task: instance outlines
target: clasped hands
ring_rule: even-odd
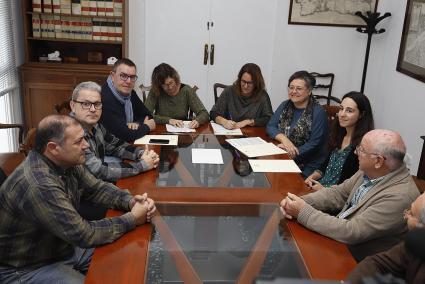
[[[155,119],[150,119],[147,115],[144,120],[144,124],[148,126],[151,131],[155,129],[156,128],[156,124],[154,120]],[[140,124],[136,122],[130,122],[132,123],[127,123],[127,127],[132,130],[137,130],[140,126]]]
[[[315,191],[325,188],[324,187],[319,181],[316,181],[321,178],[321,175],[316,171],[309,176],[305,179],[305,184],[311,189]]]
[[[169,120],[169,124],[174,126],[177,127],[184,127],[184,123],[183,120],[171,119]],[[198,128],[200,124],[199,123],[198,121],[194,119],[189,123],[188,127],[192,129]]]
[[[151,150],[148,149],[148,146],[146,146],[144,151],[142,155],[140,156],[140,160],[142,160],[148,165],[148,169],[145,170],[149,170],[158,166],[159,160],[159,156],[155,151]]]
[[[156,210],[156,208],[153,200],[147,197],[147,193],[142,194],[144,195],[136,195],[130,200],[129,205],[131,212],[135,218],[136,224],[136,225],[140,225],[146,222],[150,222]]]
[[[280,208],[282,213],[285,218],[290,219],[297,218],[301,209],[306,203],[305,201],[296,195],[288,192],[287,197],[283,199],[280,203]]]

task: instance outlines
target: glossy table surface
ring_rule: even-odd
[[[276,251],[283,260],[285,250],[292,260],[291,267],[277,261],[274,265],[293,268],[288,270],[280,269],[283,274],[269,274],[273,276],[285,277],[285,271],[292,271],[291,277],[304,277],[316,279],[344,279],[356,264],[345,245],[315,233],[292,221],[282,219],[277,205],[287,192],[303,195],[309,192],[299,174],[289,173],[263,173],[266,182],[257,186],[239,187],[229,187],[229,183],[236,173],[232,159],[224,161],[223,168],[215,178],[222,181],[211,186],[200,182],[200,171],[190,167],[192,163],[182,160],[179,165],[178,159],[183,158],[179,155],[173,162],[175,171],[173,175],[176,180],[180,180],[180,184],[193,182],[194,186],[158,185],[159,169],[118,181],[118,187],[128,189],[134,194],[141,194],[145,192],[156,201],[159,214],[152,221],[156,229],[150,224],[143,225],[128,233],[113,243],[96,249],[85,283],[151,283],[153,279],[191,283],[201,283],[207,279],[214,280],[203,265],[206,259],[217,266],[220,261],[234,264],[234,269],[227,273],[217,274],[217,278],[229,280],[229,283],[247,283],[265,271],[263,261],[269,259],[269,251],[276,247],[284,247],[283,251]],[[209,138],[217,148],[223,139],[235,137],[220,137],[216,140],[211,138],[212,128],[208,125],[203,125],[192,138]],[[244,244],[243,237],[245,231],[252,236],[250,243],[242,252],[234,249],[220,239],[220,235],[237,245]],[[249,127],[242,130],[245,136],[258,136],[269,141],[263,128]],[[263,225],[252,232],[244,229],[251,222]],[[287,159],[286,154],[261,158],[280,159]],[[121,212],[110,210],[108,216],[121,215]],[[163,133],[164,127],[159,125],[155,133]],[[161,153],[161,147],[149,145],[157,152]],[[158,251],[162,252],[162,261],[158,261]],[[244,158],[237,155],[229,155],[236,159]],[[264,245],[268,248],[256,249]],[[164,270],[164,260],[168,269]],[[241,237],[240,243],[235,241]],[[162,243],[162,248],[157,246]]]

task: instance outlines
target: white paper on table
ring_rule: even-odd
[[[240,128],[236,129],[232,129],[232,130],[224,128],[223,126],[211,121],[211,125],[214,131],[214,134],[217,135],[243,135],[241,130]]]
[[[180,133],[196,132],[196,130],[192,128],[189,128],[189,123],[190,125],[191,121],[183,121],[184,126],[182,127],[177,127],[170,124],[166,124],[166,128],[167,132]]]
[[[252,157],[258,157],[260,156],[275,155],[288,153],[286,151],[278,147],[272,143],[267,143],[265,144],[259,145],[255,145],[239,146],[237,149],[241,152],[246,156],[251,158]]]
[[[229,144],[238,149],[238,147],[252,145],[260,145],[267,144],[267,142],[261,138],[259,137],[246,137],[248,138],[244,138],[226,139],[226,140]]]
[[[139,144],[159,145],[178,145],[178,135],[146,135],[134,141],[134,144],[138,145]],[[151,139],[164,139],[169,140],[169,143],[168,144],[156,143],[150,143],[149,140]]]
[[[223,160],[221,150],[219,149],[212,149],[194,148],[196,149],[192,149],[192,163],[207,164],[223,164]]]
[[[296,173],[300,173],[301,171],[299,167],[297,165],[293,160],[266,160],[252,159],[248,159],[249,163],[254,173],[255,172],[279,172]]]

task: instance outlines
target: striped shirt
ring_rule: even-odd
[[[0,265],[16,267],[22,267],[30,265],[40,266],[72,256],[75,247],[88,248],[112,242],[135,227],[135,219],[131,213],[126,213],[120,216],[93,221],[84,221],[77,211],[81,198],[95,203],[119,210],[128,211],[131,194],[112,185],[95,178],[81,164],[64,170],[58,167],[51,161],[44,156],[32,150],[26,159],[8,178],[0,188]]]
[[[374,179],[370,179],[366,176],[364,176],[364,180],[362,184],[358,187],[351,200],[349,206],[346,210],[341,212],[338,214],[338,218],[342,219],[346,218],[369,191],[377,184],[386,177],[384,176]]]
[[[85,138],[90,146],[85,152],[85,165],[93,175],[100,179],[113,182],[123,178],[136,175],[148,168],[148,167],[145,161],[138,159],[143,154],[144,150],[140,147],[136,147],[118,138],[108,131],[100,124],[96,124],[92,129],[92,133],[89,133],[85,128]],[[135,162],[105,162],[104,160],[105,156],[113,156],[122,159],[132,160]]]

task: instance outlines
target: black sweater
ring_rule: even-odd
[[[101,91],[103,107],[102,115],[99,122],[114,135],[128,142],[131,142],[142,137],[150,132],[150,128],[143,123],[146,116],[152,119],[152,115],[139,98],[134,90],[131,92],[131,101],[134,115],[133,122],[139,123],[140,127],[136,130],[130,130],[127,126],[125,111],[124,105],[119,102],[117,98],[116,99],[112,92],[106,82],[102,87]]]

